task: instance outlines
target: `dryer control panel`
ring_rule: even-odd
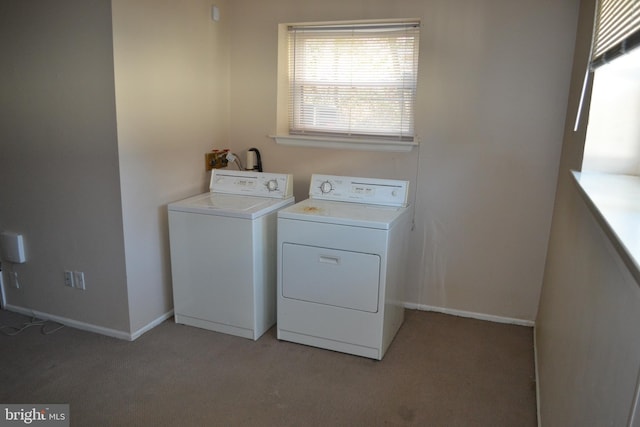
[[[280,198],[284,199],[292,196],[293,190],[293,182],[292,175],[288,174],[267,173],[252,171],[241,171],[213,169],[211,174],[210,191],[215,193],[236,194],[263,197]]]
[[[395,180],[338,176],[313,174],[311,178],[309,193],[310,198],[316,199],[351,202],[379,205],[394,206],[402,207],[407,206],[409,192],[408,194],[409,181]]]

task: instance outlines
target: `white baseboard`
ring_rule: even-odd
[[[489,321],[498,323],[511,324],[530,327],[534,327],[535,323],[534,321],[490,315],[479,313],[446,308],[406,302],[404,304],[405,308],[426,311],[437,312],[456,316]]]
[[[173,309],[160,316],[141,328],[131,334],[131,339],[132,341],[138,338],[145,333],[150,330],[154,328],[174,315]]]
[[[536,392],[536,399],[537,421],[538,427],[542,427],[541,413],[540,402],[540,386],[538,364],[538,359],[537,342],[535,326],[534,327],[533,335],[534,341],[534,368],[535,372]]]
[[[169,318],[173,315],[173,310],[165,313],[143,327],[132,333],[99,326],[42,312],[8,304],[4,307],[9,311],[11,311],[25,315],[35,317],[39,319],[52,321],[67,326],[123,340],[132,341]]]

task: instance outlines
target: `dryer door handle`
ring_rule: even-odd
[[[336,265],[340,264],[340,257],[330,256],[324,255],[320,255],[319,258],[319,262],[322,263]]]

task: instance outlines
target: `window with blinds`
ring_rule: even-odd
[[[362,137],[392,139],[405,141],[414,139],[414,117],[418,62],[419,22],[402,22],[398,23],[377,23],[338,25],[304,25],[288,27],[289,98],[288,103],[289,133],[296,135],[320,135],[353,138]]]
[[[599,67],[624,54],[640,45],[640,0],[596,0],[596,7],[594,19],[594,25],[589,62],[584,79],[574,126],[574,131],[578,130],[580,123],[585,95],[592,72]]]
[[[596,10],[590,67],[585,77],[584,91],[590,74],[593,78],[588,121],[583,156],[582,170],[587,171],[631,175],[640,175],[640,124],[637,119],[640,115],[640,49],[638,48],[640,35],[640,0],[598,0]]]
[[[640,0],[598,0],[591,58],[591,67],[595,68],[636,47],[640,44]]]

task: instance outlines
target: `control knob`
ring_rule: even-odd
[[[278,184],[277,180],[273,179],[267,181],[266,186],[269,192],[278,190]]]
[[[319,188],[322,194],[326,194],[332,191],[333,189],[333,188],[332,184],[328,181],[325,181],[321,183]]]

